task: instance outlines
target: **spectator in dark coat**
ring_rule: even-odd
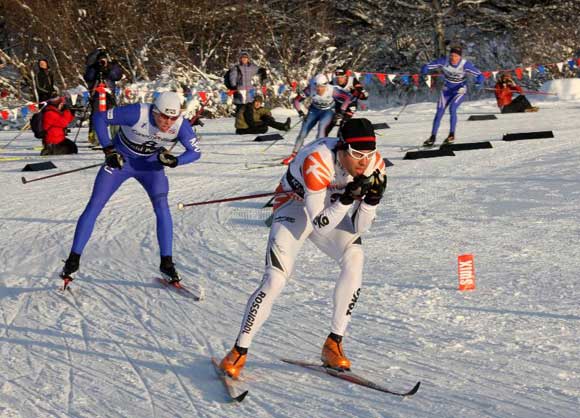
[[[43,111],[43,131],[45,132],[43,140],[43,148],[40,155],[52,155],[75,154],[79,152],[75,143],[66,137],[66,130],[68,126],[73,120],[74,116],[65,103],[64,98],[57,98],[47,103],[46,107]]]
[[[45,102],[55,97],[56,93],[54,86],[54,80],[52,75],[50,71],[48,60],[44,59],[40,59],[38,62],[38,70],[36,74],[36,88],[39,102]]]
[[[89,131],[89,142],[95,145],[99,143],[92,126],[92,114],[98,110],[99,105],[98,94],[95,90],[102,81],[105,85],[107,91],[106,95],[107,99],[107,110],[113,107],[117,104],[114,95],[116,82],[122,78],[122,72],[121,68],[117,62],[112,60],[106,50],[102,48],[97,48],[87,57],[84,77],[91,95],[90,96],[91,113]]]
[[[242,105],[248,103],[252,102],[250,95],[250,90],[261,87],[266,82],[266,70],[250,62],[250,54],[246,51],[241,51],[238,64],[232,67],[230,74],[230,84],[235,87],[234,99],[234,103],[236,107],[236,114],[238,113]]]
[[[270,109],[263,107],[263,100],[262,96],[256,96],[253,102],[241,105],[240,111],[237,113],[235,126],[236,128],[236,134],[262,134],[266,133],[269,127],[284,131],[288,131],[290,128],[290,118],[287,118],[286,123],[276,122],[271,113]]]

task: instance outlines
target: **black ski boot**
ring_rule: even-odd
[[[170,283],[178,282],[181,280],[178,273],[175,268],[175,266],[172,260],[172,256],[161,256],[160,271],[165,279]]]
[[[72,251],[66,261],[62,271],[59,276],[64,280],[63,290],[66,290],[70,282],[74,281],[73,273],[79,270],[80,262],[80,254],[73,253]]]
[[[448,137],[444,140],[442,144],[443,146],[448,145],[450,145],[454,142],[455,138],[454,133],[452,132],[450,133],[449,133]]]
[[[423,142],[423,146],[426,147],[432,147],[434,144],[436,140],[436,136],[435,135],[431,135],[427,140]]]

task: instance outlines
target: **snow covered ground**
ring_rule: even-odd
[[[525,417],[534,418],[577,417],[580,406],[580,260],[578,256],[580,192],[578,131],[580,127],[580,101],[540,101],[540,113],[501,115],[490,121],[466,121],[470,114],[498,112],[493,100],[466,102],[461,108],[457,142],[492,141],[494,149],[460,152],[454,157],[406,161],[399,147],[420,143],[429,135],[434,103],[411,105],[394,121],[400,108],[363,113],[374,122],[387,122],[392,128],[380,131],[380,151],[396,165],[390,168],[387,194],[374,227],[363,239],[366,255],[364,285],[344,346],[356,370],[394,389],[408,389],[419,379],[423,386],[413,398],[401,399],[281,363],[280,356],[316,360],[329,329],[333,283],[339,269],[308,243],[296,271],[251,350],[245,376],[251,392],[242,404],[227,404],[224,389],[212,370],[210,356],[220,357],[233,345],[245,303],[261,278],[268,229],[262,225],[271,212],[261,208],[266,199],[196,207],[180,212],[177,203],[272,191],[284,168],[246,170],[245,163],[288,154],[298,128],[263,155],[266,144],[232,134],[233,119],[210,120],[200,130],[203,155],[199,163],[168,170],[175,227],[175,257],[185,283],[200,282],[208,293],[205,302],[192,302],[153,283],[159,263],[153,212],[145,193],[135,181],[126,183],[105,208],[83,256],[79,279],[73,283],[73,296],[59,294],[57,273],[70,248],[75,224],[90,195],[96,169],[23,185],[19,177],[32,178],[54,172],[20,173],[26,161],[0,161],[0,417],[406,417]],[[457,292],[457,255],[475,254],[477,291]],[[83,148],[80,155],[50,158],[62,171],[102,161],[101,153]],[[1,153],[5,156],[35,156],[37,141],[27,132]],[[556,138],[513,142],[500,141],[504,133],[553,130]],[[0,132],[0,146],[4,146],[16,132]],[[445,117],[439,137],[446,137],[448,121]],[[85,145],[87,132],[82,130],[78,141]]]

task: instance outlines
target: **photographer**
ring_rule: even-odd
[[[290,118],[287,118],[286,123],[276,122],[269,109],[263,106],[263,97],[258,95],[257,95],[251,103],[242,105],[241,109],[238,113],[235,122],[236,134],[262,134],[268,132],[268,126],[282,131],[288,131],[290,128]]]
[[[504,73],[500,75],[495,87],[495,93],[498,106],[503,114],[504,113],[536,112],[540,108],[532,106],[525,96],[521,87],[517,85],[509,73]],[[512,100],[512,94],[520,94],[516,98]]]
[[[47,102],[46,108],[42,112],[42,128],[44,132],[43,145],[40,155],[56,155],[75,154],[79,152],[75,143],[66,137],[67,126],[73,121],[74,116],[65,102],[65,98],[57,98]]]
[[[102,48],[98,48],[87,56],[84,79],[87,83],[88,88],[90,92],[90,97],[91,115],[98,110],[99,103],[98,96],[96,89],[101,82],[104,83],[107,91],[106,96],[107,109],[113,108],[116,104],[114,93],[116,81],[119,81],[122,77],[122,72],[121,68],[117,62],[112,60],[106,50]],[[92,124],[92,117],[89,129],[89,142],[96,145],[98,142]]]

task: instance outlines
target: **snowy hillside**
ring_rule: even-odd
[[[268,230],[262,223],[270,214],[262,199],[176,210],[177,203],[273,191],[284,168],[246,170],[245,163],[288,154],[298,129],[263,155],[266,144],[232,134],[233,119],[210,120],[200,129],[203,158],[197,163],[168,170],[175,231],[174,255],[185,284],[197,281],[205,287],[207,300],[194,303],[154,283],[159,262],[153,211],[145,192],[134,180],[123,185],[102,213],[81,261],[81,271],[71,294],[61,295],[57,275],[70,248],[76,222],[90,195],[96,169],[24,185],[19,180],[98,163],[103,154],[83,148],[78,156],[52,157],[59,170],[22,174],[20,170],[28,160],[0,162],[0,359],[0,417],[331,417],[548,418],[577,417],[580,406],[580,260],[578,256],[580,192],[579,101],[552,100],[539,103],[540,113],[497,115],[497,121],[466,121],[470,114],[498,112],[493,100],[466,102],[460,109],[457,142],[492,141],[493,149],[459,152],[453,157],[407,161],[400,147],[421,143],[429,134],[435,105],[430,103],[409,106],[395,122],[399,108],[363,114],[374,122],[387,122],[392,128],[380,131],[379,150],[392,161],[386,198],[372,229],[364,238],[365,273],[362,293],[345,340],[345,349],[357,371],[397,390],[409,388],[419,379],[423,384],[416,396],[404,400],[282,363],[280,357],[316,360],[329,329],[332,290],[339,269],[309,243],[304,248],[295,274],[250,350],[245,376],[251,392],[242,404],[229,404],[209,361],[211,356],[222,357],[235,341],[245,302],[261,278]],[[474,253],[478,290],[457,292],[457,255]],[[30,148],[39,143],[27,132],[2,151],[2,156],[36,156]],[[500,141],[504,133],[553,130],[556,138],[509,142]],[[0,146],[4,146],[17,132],[0,132]],[[445,116],[439,138],[446,137],[449,118]],[[84,146],[87,133],[82,130],[78,141]]]

